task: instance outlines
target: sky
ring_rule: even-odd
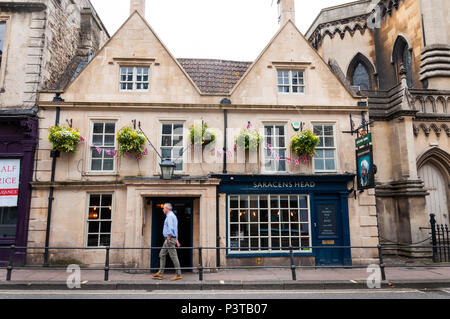
[[[146,19],[172,54],[177,58],[205,58],[244,61],[254,61],[275,34],[279,28],[278,17],[277,0],[146,0]],[[116,32],[129,16],[129,10],[130,0],[90,0],[111,36]],[[295,0],[296,14],[296,24],[302,33],[306,32],[322,8],[350,2],[353,0]]]

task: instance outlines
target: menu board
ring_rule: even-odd
[[[319,232],[319,236],[335,236],[337,235],[336,228],[337,230],[336,223],[336,206],[334,205],[318,205],[318,216]]]

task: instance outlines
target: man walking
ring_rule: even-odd
[[[166,216],[163,229],[163,236],[166,238],[162,248],[159,255],[160,259],[160,269],[156,274],[152,274],[152,278],[162,280],[165,268],[166,258],[167,253],[168,253],[173,263],[176,270],[176,275],[169,279],[173,281],[182,279],[180,265],[177,255],[177,251],[174,246],[180,247],[180,244],[177,239],[178,235],[178,221],[175,215],[172,210],[172,206],[169,202],[164,205],[163,211]]]

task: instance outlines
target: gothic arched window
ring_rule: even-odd
[[[365,66],[361,63],[359,63],[355,69],[353,75],[352,82],[352,86],[359,86],[361,90],[368,90],[371,88],[370,81],[370,77],[368,72]]]
[[[398,83],[401,79],[399,75],[401,66],[402,64],[406,71],[407,86],[411,88],[413,85],[412,61],[411,49],[406,40],[402,36],[398,36],[394,46],[393,53],[393,61],[395,66],[395,70]]]
[[[350,82],[352,86],[359,86],[361,90],[372,90],[376,88],[375,77],[375,72],[374,68],[369,60],[365,56],[360,53],[358,53],[352,60],[349,65],[347,73],[347,78],[349,82]]]

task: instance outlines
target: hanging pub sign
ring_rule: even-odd
[[[13,207],[17,206],[18,200],[19,188],[20,166],[20,159],[0,159],[0,207]]]
[[[375,172],[373,161],[373,156],[372,145],[369,145],[362,148],[356,150],[356,155],[357,177],[357,182],[358,190],[370,189],[375,187],[375,180],[374,176]]]

